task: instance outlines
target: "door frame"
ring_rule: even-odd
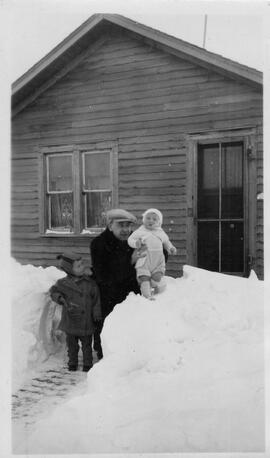
[[[256,160],[257,156],[255,139],[256,137],[256,128],[251,128],[235,129],[233,130],[188,134],[187,139],[187,264],[197,266],[197,191],[198,177],[197,166],[198,144],[203,143],[210,143],[232,141],[244,141],[244,209],[244,258],[245,262],[244,269],[244,276],[248,275],[254,263],[255,255],[256,214]]]

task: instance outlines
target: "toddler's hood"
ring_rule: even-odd
[[[161,212],[157,209],[153,208],[149,208],[151,209],[148,209],[144,212],[142,216],[143,218],[143,222],[145,222],[145,218],[148,213],[154,213],[158,216],[160,225],[161,226],[163,222],[163,216]]]

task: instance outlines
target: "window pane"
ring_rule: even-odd
[[[71,232],[73,231],[73,198],[72,193],[67,193],[63,194],[54,194],[49,196],[50,202],[50,206],[49,211],[51,211],[50,217],[51,223],[50,229],[55,230],[61,230]]]
[[[106,223],[105,215],[107,211],[111,208],[112,197],[111,192],[90,192],[92,193],[87,193],[86,198],[86,227],[105,227]]]
[[[219,214],[219,144],[214,144],[212,145],[200,145],[198,152],[198,217],[203,218],[207,217],[218,218]]]
[[[244,247],[243,226],[243,222],[222,222],[221,229],[222,242],[221,243],[221,272],[244,272]]]
[[[85,190],[107,190],[111,189],[110,168],[110,154],[106,152],[107,153],[101,153],[85,154]]]
[[[69,191],[73,189],[72,184],[72,156],[65,155],[61,157],[59,156],[48,156],[48,187],[48,191]]]
[[[198,222],[198,267],[201,268],[212,271],[219,271],[219,222]]]
[[[243,217],[243,142],[236,142],[234,143],[228,143],[222,144],[222,217],[236,217],[240,218]]]

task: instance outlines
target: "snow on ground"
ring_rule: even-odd
[[[97,363],[87,375],[88,386],[86,391],[57,406],[53,411],[32,425],[31,431],[20,429],[13,439],[13,452],[22,454],[109,453],[260,452],[264,451],[263,282],[259,281],[254,273],[247,279],[214,273],[185,265],[183,278],[177,279],[167,277],[167,290],[151,302],[132,292],[124,302],[116,306],[113,312],[106,320],[102,335],[104,351],[104,359]],[[14,387],[19,387],[31,367],[31,375],[46,361],[59,355],[58,364],[63,365],[63,342],[56,337],[57,310],[53,310],[45,295],[46,290],[63,274],[54,267],[44,269],[14,264],[15,288],[13,306],[14,334],[13,371]]]

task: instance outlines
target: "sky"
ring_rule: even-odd
[[[2,0],[0,6],[5,34],[3,38],[5,43],[11,81],[14,81],[58,44],[93,14],[98,13],[117,13],[172,35],[199,46],[203,46],[205,15],[207,15],[206,41],[205,45],[206,49],[260,70],[264,67],[266,51],[265,46],[269,23],[267,2],[259,0],[250,2],[244,1],[233,2],[217,0],[213,2],[174,0],[38,0]]]
[[[116,453],[137,458],[139,453],[156,453],[159,457],[166,453],[188,453],[184,457],[192,458],[194,453],[213,453],[213,458],[220,456],[227,458],[229,452],[243,452],[250,458],[264,457],[264,416],[263,319],[263,284],[252,271],[249,279],[211,272],[185,265],[183,278],[166,277],[167,289],[152,301],[131,293],[106,319],[102,334],[104,358],[95,364],[88,374],[83,373],[81,357],[75,379],[65,368],[67,364],[64,345],[60,334],[56,339],[56,331],[60,316],[53,303],[48,303],[45,294],[54,282],[65,274],[52,266],[44,269],[31,266],[22,266],[12,260],[12,314],[13,318],[12,337],[12,393],[17,395],[16,419],[13,423],[13,453],[32,455],[65,454],[73,455],[83,454]],[[76,386],[76,394],[69,389],[72,379]]]

